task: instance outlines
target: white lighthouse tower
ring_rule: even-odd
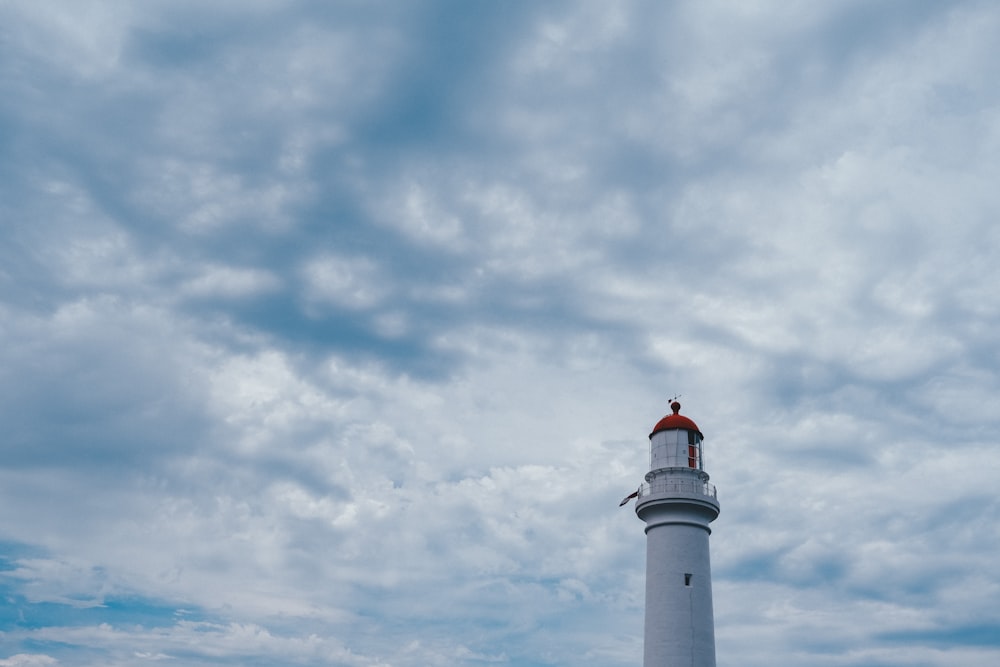
[[[650,435],[650,469],[637,493],[636,515],[646,523],[647,553],[644,646],[644,667],[716,667],[709,547],[710,524],[721,512],[715,489],[704,469],[703,435],[692,420],[679,414],[680,404],[674,400],[671,405],[672,412],[657,423]]]

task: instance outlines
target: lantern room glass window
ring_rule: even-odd
[[[663,468],[678,467],[703,470],[702,451],[702,440],[698,433],[694,431],[679,429],[672,429],[659,432],[653,435],[650,441],[650,470]]]

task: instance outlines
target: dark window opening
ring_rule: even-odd
[[[684,576],[685,586],[690,587],[691,585],[692,574],[686,573]]]

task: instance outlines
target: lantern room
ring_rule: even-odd
[[[657,423],[650,435],[650,471],[666,468],[685,468],[703,471],[702,441],[704,437],[695,423],[690,419],[679,414],[680,404],[675,401],[671,404],[672,414],[666,416]]]

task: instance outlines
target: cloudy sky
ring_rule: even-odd
[[[895,1],[782,2],[166,1],[2,0],[0,11],[0,666],[307,665],[402,667],[477,665],[624,667],[642,662],[644,525],[619,504],[648,468],[648,434],[676,393],[706,436],[706,461],[723,508],[711,538],[719,667],[993,667],[1000,662],[1000,226],[1000,6],[993,2]]]

